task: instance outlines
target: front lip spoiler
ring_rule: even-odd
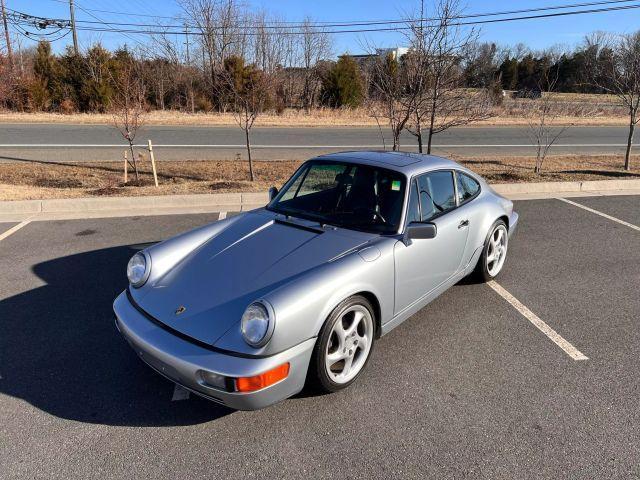
[[[174,383],[187,390],[192,393],[214,402],[228,407],[225,402],[221,399],[212,395],[206,394],[186,385],[185,383],[178,380],[168,375],[164,372],[157,368],[144,358],[139,355],[139,357],[144,363],[146,365],[154,371],[169,381]],[[116,326],[118,322],[116,318]]]
[[[130,291],[130,286],[126,290],[126,294],[127,298],[133,307],[148,320],[160,328],[185,341],[204,349],[214,352],[237,357],[244,358],[258,359],[263,358],[267,358],[271,355],[253,355],[242,353],[220,348],[192,337],[181,332],[165,324],[145,311],[134,299]]]

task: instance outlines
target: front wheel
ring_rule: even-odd
[[[309,369],[308,382],[310,387],[327,392],[335,392],[348,386],[355,381],[364,369],[371,355],[375,339],[375,322],[374,311],[369,301],[362,296],[356,295],[341,302],[333,311],[323,326],[315,346]]]
[[[506,225],[503,220],[498,220],[492,226],[486,240],[482,253],[475,270],[476,277],[480,280],[486,282],[496,278],[502,270],[506,258],[508,246],[508,231]]]

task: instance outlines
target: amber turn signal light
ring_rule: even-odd
[[[289,372],[290,367],[290,363],[285,363],[259,375],[248,377],[241,377],[236,379],[236,391],[241,392],[250,392],[262,389],[274,384],[287,377]]]

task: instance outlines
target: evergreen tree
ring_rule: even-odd
[[[62,91],[63,85],[61,75],[61,69],[59,61],[51,52],[51,46],[49,42],[41,40],[38,44],[35,55],[33,69],[35,80],[32,85],[32,95],[36,108],[44,110],[57,107],[62,99]]]
[[[357,63],[351,56],[343,55],[328,72],[322,82],[321,96],[323,103],[331,107],[340,107],[344,106],[353,108],[358,106],[362,103],[363,95],[363,90],[361,74]]]
[[[514,58],[506,58],[502,63],[499,68],[500,75],[502,83],[502,87],[507,90],[514,90],[517,88],[518,74],[518,61]]]

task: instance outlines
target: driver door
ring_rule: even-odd
[[[449,170],[441,170],[422,175],[411,181],[407,219],[407,226],[411,221],[432,222],[438,227],[436,237],[431,239],[413,239],[409,245],[399,242],[395,246],[394,254],[396,275],[395,280],[395,304],[394,313],[398,313],[416,302],[452,277],[458,270],[461,264],[460,260],[465,250],[469,229],[468,218],[463,218],[466,214],[457,208],[457,200],[453,172]]]

